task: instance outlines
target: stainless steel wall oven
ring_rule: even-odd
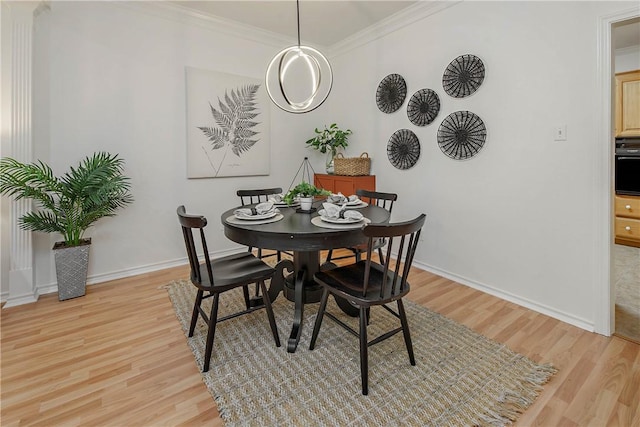
[[[640,137],[636,138],[617,138],[615,145],[615,190],[616,194],[629,195],[636,195],[640,196]]]

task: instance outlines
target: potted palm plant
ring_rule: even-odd
[[[290,205],[296,200],[296,198],[300,200],[300,208],[305,211],[310,211],[312,203],[315,196],[330,195],[330,191],[318,188],[312,184],[302,181],[286,193],[283,198],[284,202]]]
[[[316,136],[304,142],[309,146],[317,150],[324,154],[327,154],[325,165],[327,173],[331,174],[334,170],[334,159],[337,154],[339,149],[345,149],[348,145],[348,138],[352,133],[351,129],[341,130],[335,122],[328,127],[326,125],[323,130],[315,129]]]
[[[114,216],[117,210],[131,203],[133,199],[129,191],[130,187],[129,178],[123,175],[124,161],[115,155],[104,152],[99,152],[85,158],[76,168],[72,168],[60,178],[54,176],[52,169],[42,162],[27,164],[8,157],[0,159],[0,194],[19,199],[31,199],[35,201],[39,209],[27,213],[18,220],[20,227],[25,230],[61,234],[64,240],[54,244],[54,250],[59,301],[84,295],[88,268],[88,255],[91,239],[84,237],[84,232],[100,218]]]

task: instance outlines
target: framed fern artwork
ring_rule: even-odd
[[[229,177],[234,176],[268,175],[270,171],[270,142],[269,138],[270,104],[263,80],[219,72],[186,67],[187,129],[187,178]]]

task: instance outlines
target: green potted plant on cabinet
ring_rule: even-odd
[[[352,133],[351,129],[341,130],[335,122],[328,127],[327,126],[322,130],[315,128],[316,136],[306,141],[308,146],[317,150],[324,154],[327,154],[325,165],[326,172],[332,174],[334,170],[333,166],[335,157],[337,154],[339,149],[345,149],[348,145],[348,138]]]
[[[50,167],[42,162],[27,164],[8,157],[0,159],[0,194],[19,199],[30,199],[35,201],[39,209],[27,213],[18,220],[19,226],[25,230],[62,234],[64,241],[56,242],[54,248],[59,301],[84,295],[88,268],[88,255],[91,239],[84,236],[85,231],[99,219],[105,217],[115,216],[117,210],[131,203],[133,199],[129,191],[130,187],[129,178],[123,175],[124,161],[115,155],[104,152],[99,152],[85,158],[76,168],[72,168],[61,177],[56,177]]]
[[[300,206],[301,210],[310,211],[314,196],[331,195],[330,191],[318,188],[312,184],[302,181],[286,193],[283,198],[284,202],[290,205],[298,198],[300,201]]]

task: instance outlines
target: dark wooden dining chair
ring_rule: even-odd
[[[192,283],[198,289],[193,310],[188,337],[192,337],[199,317],[204,320],[208,327],[204,360],[203,372],[208,372],[215,334],[216,323],[254,311],[265,306],[272,333],[277,347],[281,346],[269,295],[266,289],[265,280],[272,278],[275,270],[250,252],[244,252],[210,260],[204,231],[207,221],[204,216],[187,214],[184,206],[178,206],[177,213],[182,229],[191,272],[190,277]],[[264,304],[259,307],[248,307],[244,310],[218,318],[218,308],[220,295],[225,292],[238,287],[242,287],[247,300],[246,290],[248,284],[257,283],[262,291],[262,297]],[[201,305],[203,300],[213,297],[210,313],[207,314]],[[200,249],[204,257],[204,262],[199,261],[197,252]],[[194,239],[194,229],[199,237]]]
[[[370,205],[381,207],[385,209],[391,213],[393,208],[394,203],[398,198],[397,194],[393,193],[380,192],[361,189],[357,189],[356,194],[362,201],[366,202]],[[360,245],[347,248],[353,254],[337,257],[333,257],[333,250],[329,250],[324,263],[329,263],[333,260],[345,259],[355,255],[356,262],[360,261],[362,252],[363,254],[367,249],[367,245]],[[380,239],[375,242],[375,248],[377,251],[380,258],[380,262],[384,263],[382,248],[386,245],[386,239]]]
[[[421,230],[426,218],[424,213],[416,218],[407,222],[370,225],[364,227],[363,232],[368,238],[367,258],[353,264],[319,272],[314,275],[314,280],[324,288],[310,343],[310,350],[314,349],[320,328],[325,314],[339,325],[359,337],[362,395],[368,395],[368,348],[402,331],[410,363],[415,367],[415,359],[407,320],[402,299],[411,289],[407,280],[419,240]],[[387,332],[370,341],[367,340],[368,311],[372,306],[381,306],[400,320],[400,327]],[[355,330],[326,310],[328,298],[330,294],[348,301],[359,309],[359,332]],[[375,263],[371,258],[371,254],[374,250],[375,241],[380,238],[387,239],[386,264]],[[394,242],[398,244],[396,262],[390,263]],[[397,305],[397,311],[387,305],[395,301]]]
[[[278,187],[273,188],[259,189],[245,189],[237,190],[237,196],[240,196],[241,206],[255,204],[268,201],[269,197],[278,194],[282,194],[282,188]],[[282,251],[277,251],[267,254],[263,254],[262,248],[257,248],[257,254],[258,258],[265,258],[273,256],[276,256],[278,263],[281,259],[282,255]],[[248,247],[249,252],[253,251],[253,247]]]
[[[255,204],[263,202],[268,201],[269,197],[278,194],[282,194],[282,188],[278,187],[273,188],[259,189],[251,189],[237,190],[237,194],[240,198],[242,205]]]

